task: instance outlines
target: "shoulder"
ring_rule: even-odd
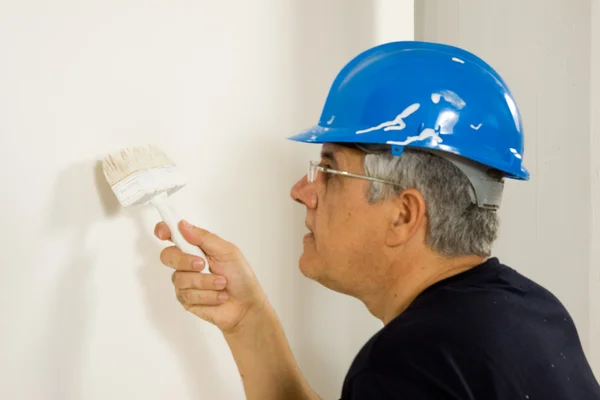
[[[508,371],[526,355],[537,357],[534,349],[540,349],[540,340],[556,342],[556,336],[576,337],[575,327],[565,323],[570,317],[560,301],[547,290],[508,267],[499,264],[489,270],[450,280],[428,290],[406,310],[377,333],[363,348],[358,355],[352,372],[356,374],[364,370],[371,370],[386,374],[425,374],[429,376],[470,375],[480,377],[494,369],[496,374]]]
[[[566,309],[553,294],[538,284],[509,268],[501,266],[443,282],[417,298],[409,308],[374,335],[360,351],[347,374],[345,387],[366,391],[368,387],[384,391],[401,384],[415,398],[441,398],[434,393],[469,399],[469,394],[477,393],[484,399],[491,388],[503,388],[504,398],[509,398],[519,391],[520,382],[537,379],[539,373],[546,374],[546,381],[551,373],[560,375],[585,364],[576,329]],[[365,398],[389,398],[377,391],[377,395]]]
[[[482,347],[472,340],[483,340],[476,332],[482,328],[476,326],[482,323],[467,317],[473,313],[468,309],[472,303],[453,302],[454,305],[440,304],[436,311],[426,310],[412,310],[403,314],[388,324],[370,339],[356,356],[347,378],[358,384],[366,384],[374,379],[383,380],[387,376],[396,378],[405,377],[411,382],[445,379],[454,372],[457,363],[467,362],[479,357],[478,353]]]
[[[484,355],[504,351],[504,347],[514,347],[514,337],[519,336],[522,343],[534,342],[541,331],[552,327],[552,322],[570,319],[566,309],[555,296],[543,287],[492,258],[483,267],[438,283],[425,291],[402,313],[377,333],[367,344],[361,353],[364,361],[374,362],[379,365],[390,366],[411,363],[413,357],[422,363],[426,356],[438,362],[440,357],[460,358],[465,354],[474,359]]]

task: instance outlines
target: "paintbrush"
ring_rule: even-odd
[[[150,205],[154,206],[171,231],[171,238],[175,245],[183,252],[201,257],[205,262],[205,268],[201,271],[209,274],[208,261],[203,251],[198,247],[187,242],[178,228],[178,224],[182,219],[169,203],[168,198],[187,184],[187,180],[180,172],[174,163],[163,151],[152,145],[126,148],[105,157],[102,163],[104,175],[120,204],[124,207],[140,205]]]

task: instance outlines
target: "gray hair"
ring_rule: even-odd
[[[499,223],[497,213],[493,210],[478,207],[472,200],[471,183],[465,174],[451,162],[440,156],[427,152],[406,148],[401,156],[392,155],[390,151],[371,153],[367,152],[364,162],[365,171],[368,176],[398,183],[400,187],[372,181],[367,194],[369,202],[375,203],[399,194],[403,189],[414,188],[420,191],[426,203],[426,213],[429,222],[426,243],[431,249],[444,256],[454,256],[477,255],[484,257],[490,256],[493,243],[497,238]]]

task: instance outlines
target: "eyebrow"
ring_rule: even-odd
[[[333,151],[329,150],[324,150],[322,151],[321,152],[321,158],[324,159],[331,161],[333,167],[336,168],[337,166],[337,161],[335,157],[335,153]]]

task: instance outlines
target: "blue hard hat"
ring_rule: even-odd
[[[405,147],[418,148],[452,153],[500,171],[508,178],[527,180],[530,174],[522,164],[524,146],[521,116],[513,96],[503,79],[483,60],[471,53],[456,47],[442,44],[414,41],[399,41],[376,46],[358,55],[341,70],[333,82],[317,125],[288,139],[311,143],[326,143],[388,144],[395,155],[400,155]]]

